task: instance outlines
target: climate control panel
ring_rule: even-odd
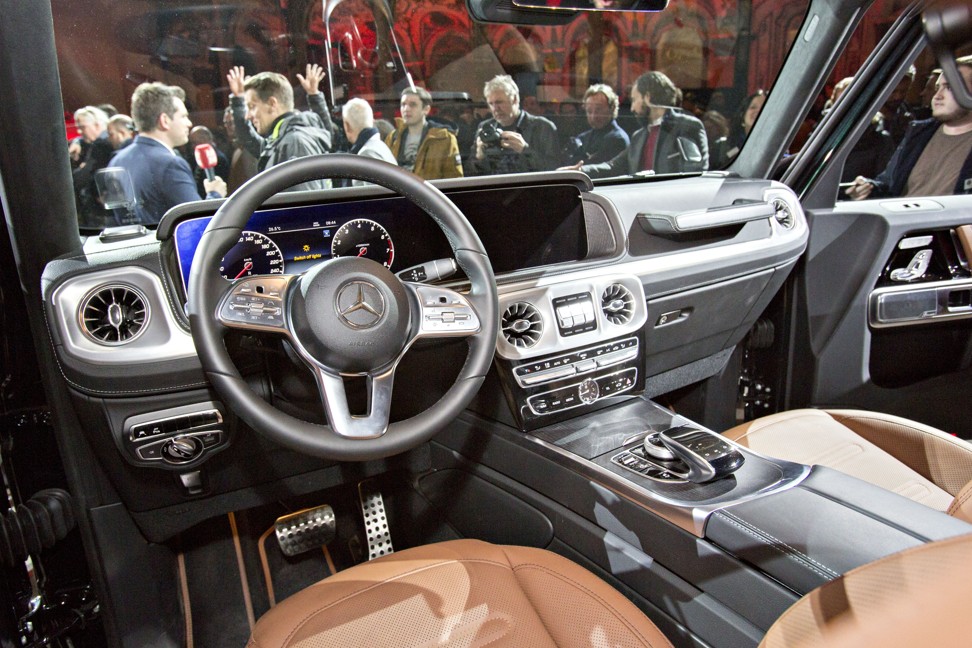
[[[639,393],[644,387],[642,345],[641,332],[584,347],[565,353],[554,354],[519,362],[497,361],[504,379],[505,389],[516,423],[521,430],[531,430],[572,417],[605,404],[606,399],[622,395]]]

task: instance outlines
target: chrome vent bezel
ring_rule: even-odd
[[[146,329],[150,320],[150,311],[148,297],[132,284],[118,282],[96,286],[84,296],[78,309],[78,322],[85,337],[100,346],[115,347],[126,345],[139,338]],[[126,312],[118,315],[119,323],[115,324],[110,321],[112,305],[124,308]]]
[[[779,225],[786,229],[792,229],[795,224],[795,217],[793,209],[789,203],[782,198],[774,198],[772,202],[775,212],[775,219]]]
[[[601,295],[601,310],[606,320],[612,324],[617,325],[625,325],[632,321],[635,313],[635,303],[633,294],[625,285],[618,283],[613,283],[604,290]],[[618,299],[622,302],[619,308],[615,309],[611,307]]]
[[[538,309],[532,303],[520,301],[508,306],[504,311],[501,318],[501,332],[505,340],[515,348],[526,349],[535,346],[543,334],[543,319]],[[530,323],[527,327],[521,330],[515,330],[516,323],[521,321]]]

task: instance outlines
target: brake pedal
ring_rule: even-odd
[[[381,493],[374,487],[372,482],[365,481],[358,484],[360,503],[364,519],[368,548],[368,561],[383,555],[394,553],[387,517]]]
[[[275,534],[282,552],[287,556],[292,557],[312,549],[316,549],[331,542],[336,534],[335,516],[332,508],[328,504],[306,509],[278,518],[275,523]]]

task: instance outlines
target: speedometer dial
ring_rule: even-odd
[[[387,268],[391,268],[394,257],[394,244],[387,231],[378,223],[369,219],[355,219],[344,224],[336,231],[332,240],[331,251],[333,257],[352,256],[367,258],[382,264]]]
[[[275,242],[268,237],[260,233],[251,231],[243,231],[238,243],[223,257],[220,267],[220,271],[223,277],[231,281],[245,277],[264,274],[284,274],[284,260],[280,249]]]

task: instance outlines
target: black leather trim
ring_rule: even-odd
[[[824,467],[814,467],[809,477],[797,487],[774,495],[736,505],[713,513],[706,526],[705,537],[802,595],[851,569],[896,552],[934,540],[972,532],[971,525],[868,483]]]

